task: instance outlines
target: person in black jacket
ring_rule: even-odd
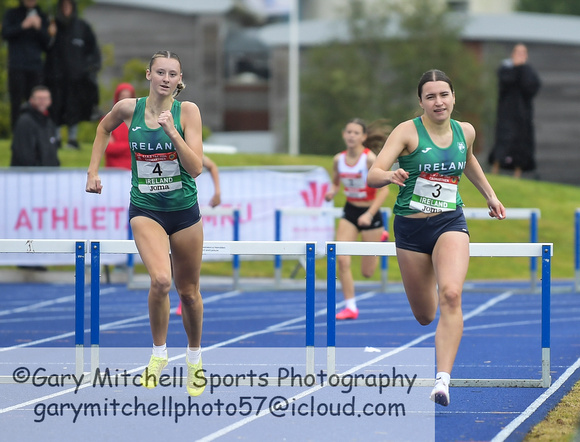
[[[514,178],[520,178],[523,171],[532,171],[536,169],[535,154],[535,138],[533,120],[533,100],[542,85],[536,72],[528,62],[528,52],[526,46],[522,44],[516,44],[512,50],[511,59],[505,59],[498,70],[499,88],[495,143],[493,150],[490,155],[489,160],[492,165],[492,173],[498,173],[500,169],[514,170]]]
[[[47,111],[51,104],[51,95],[49,89],[45,86],[40,85],[33,88],[31,95],[27,103],[23,105],[15,126],[11,148],[12,152],[11,166],[30,167],[42,166],[55,167],[60,165],[57,153],[58,146],[55,134],[56,128]]]
[[[32,88],[42,83],[43,67],[43,54],[47,49],[50,38],[48,33],[49,21],[46,15],[39,7],[36,0],[21,0],[18,7],[7,10],[2,23],[1,37],[8,43],[8,91],[10,96],[11,112],[11,125],[13,129],[19,113],[20,107],[29,98]]]
[[[68,146],[78,149],[77,133],[79,122],[91,120],[99,101],[97,74],[101,66],[101,56],[96,37],[90,25],[84,20],[78,17],[76,2],[72,0],[59,0],[55,22],[50,26],[49,31],[52,37],[46,59],[45,72],[47,85],[51,90],[53,102],[50,112],[58,127],[65,125],[68,127]]]

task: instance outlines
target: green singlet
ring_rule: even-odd
[[[175,148],[170,139],[165,133],[162,127],[151,129],[145,125],[145,113],[146,97],[138,99],[129,129],[129,141],[132,157],[132,184],[130,196],[131,203],[138,207],[159,211],[174,211],[188,209],[197,203],[197,187],[194,179],[183,167]],[[181,111],[181,102],[174,100],[171,110],[176,128],[182,137],[184,136],[180,121]]]
[[[453,139],[450,145],[444,148],[439,147],[434,144],[422,122],[421,117],[416,117],[413,121],[418,132],[419,142],[416,150],[412,153],[398,158],[399,166],[409,173],[409,177],[405,182],[405,187],[399,187],[399,191],[393,211],[394,214],[404,216],[420,212],[427,213],[435,213],[453,211],[463,206],[457,187],[466,164],[467,147],[463,131],[459,123],[454,120],[450,120],[453,135]]]

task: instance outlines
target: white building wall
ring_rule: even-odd
[[[340,12],[345,10],[350,0],[300,0],[301,14],[303,19],[332,19],[345,16]],[[472,13],[506,13],[514,11],[516,0],[436,0],[442,2],[446,1],[457,9]],[[371,4],[378,2],[376,1],[395,2],[402,2],[407,3],[407,0],[364,0]]]

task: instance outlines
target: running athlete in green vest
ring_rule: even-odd
[[[145,75],[150,83],[149,96],[140,99],[129,98],[119,101],[103,119],[97,129],[87,176],[86,192],[101,194],[103,187],[97,173],[112,131],[121,124],[129,126],[129,140],[132,156],[132,181],[129,212],[130,223],[137,248],[151,280],[148,298],[150,324],[153,341],[153,352],[147,367],[141,377],[141,384],[148,389],[158,385],[161,372],[168,362],[166,343],[170,312],[169,293],[173,279],[182,304],[182,318],[188,341],[186,361],[188,368],[187,392],[192,396],[198,396],[205,388],[201,357],[201,345],[203,305],[199,284],[203,245],[203,231],[197,196],[196,177],[201,173],[203,153],[201,115],[195,103],[175,101],[175,97],[183,88],[181,63],[177,54],[167,51],[154,53]]]
[[[485,198],[491,218],[504,219],[506,215],[505,208],[496,196],[473,152],[475,130],[471,124],[450,119],[456,101],[453,86],[446,74],[438,70],[430,70],[421,77],[418,86],[419,103],[424,112],[419,118],[403,122],[393,130],[370,170],[367,183],[372,187],[382,187],[392,183],[400,187],[394,210],[394,232],[398,261],[404,286],[413,313],[419,324],[426,325],[434,321],[439,304],[440,316],[435,337],[437,371],[435,385],[429,397],[442,406],[448,406],[450,375],[462,335],[463,325],[461,297],[469,260],[469,235],[457,186],[463,174],[470,180]],[[400,166],[395,170],[391,170],[396,161]]]

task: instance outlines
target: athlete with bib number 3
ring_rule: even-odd
[[[471,124],[450,119],[456,99],[453,86],[446,74],[438,70],[430,70],[423,74],[418,85],[419,103],[423,110],[422,116],[401,123],[391,133],[369,172],[367,181],[369,186],[379,188],[392,183],[400,187],[394,209],[394,229],[397,257],[406,294],[413,314],[420,324],[427,325],[434,320],[439,305],[440,315],[436,330],[435,341],[437,371],[435,385],[429,398],[444,407],[449,404],[449,391],[450,375],[463,332],[463,318],[461,302],[462,290],[469,264],[469,234],[462,208],[463,204],[457,188],[462,173],[472,182],[486,200],[490,216],[502,220],[506,215],[505,208],[496,196],[473,152],[475,130]],[[397,161],[400,168],[390,170]]]
[[[150,325],[153,341],[153,353],[141,379],[142,386],[151,389],[158,385],[162,371],[168,362],[166,343],[170,314],[169,293],[173,278],[182,306],[182,318],[188,341],[186,361],[188,369],[187,391],[192,396],[199,396],[205,388],[201,357],[203,305],[199,284],[203,245],[203,232],[195,179],[202,171],[202,124],[199,109],[194,103],[174,99],[183,88],[181,63],[177,54],[167,51],[159,51],[153,55],[145,74],[150,84],[149,97],[129,98],[118,101],[98,125],[87,175],[86,192],[100,194],[103,188],[98,174],[98,170],[112,131],[121,124],[129,126],[129,142],[132,158],[132,177],[129,213],[130,223],[137,248],[151,279],[148,300]]]

